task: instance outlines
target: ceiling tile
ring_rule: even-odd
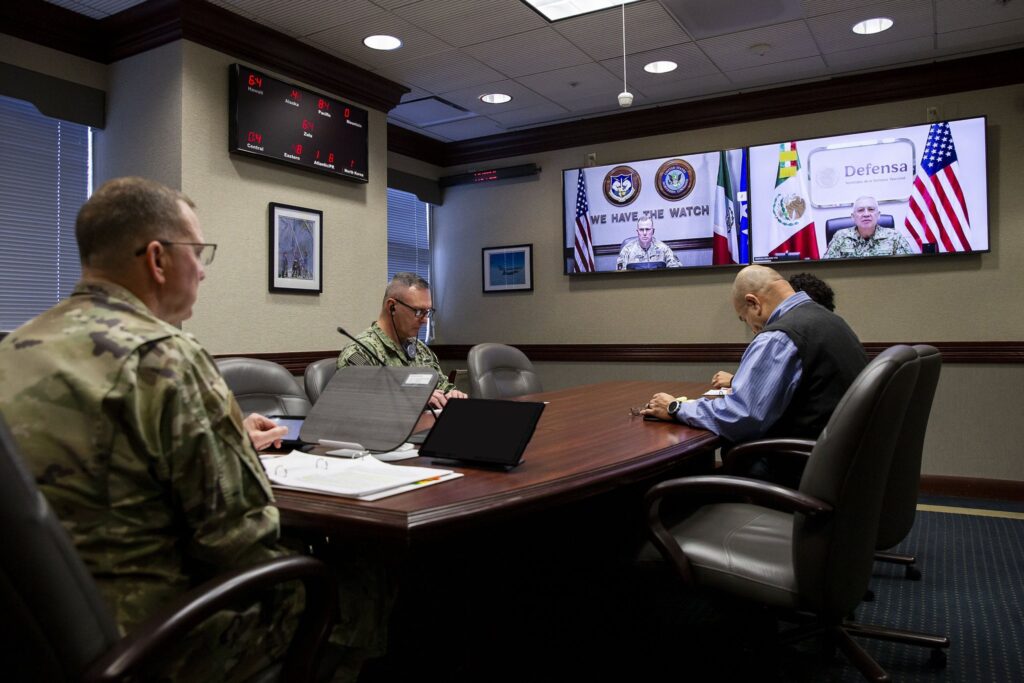
[[[803,0],[804,12],[804,17],[811,17],[819,15],[858,9],[865,12],[864,18],[870,18],[878,15],[870,11],[872,7],[886,2],[888,0]]]
[[[518,82],[510,80],[504,80],[499,82],[487,83],[458,90],[441,93],[440,96],[447,100],[481,115],[494,116],[499,113],[533,106],[548,102],[543,97]],[[510,95],[513,99],[509,102],[498,105],[485,103],[480,100],[480,96],[489,93],[502,93]]]
[[[75,4],[79,5],[83,8],[88,7],[93,11],[99,13],[100,17],[110,16],[142,3],[144,0],[84,0]],[[64,3],[54,3],[58,5]],[[95,16],[90,14],[89,16]]]
[[[490,41],[517,33],[545,27],[547,23],[542,17],[522,3],[514,0],[423,0],[395,10],[396,15],[437,36],[443,37],[445,41],[454,46],[461,47]]]
[[[800,0],[777,0],[753,2],[749,0],[661,0],[667,9],[681,24],[691,36],[698,39],[734,33],[755,28],[781,24],[802,19],[805,14]]]
[[[720,71],[694,43],[687,43],[627,56],[627,67],[628,83],[637,85],[642,88],[648,85],[659,86],[665,82],[690,79],[699,76],[721,73]],[[643,66],[655,60],[672,60],[679,66],[673,71],[661,74],[652,74],[645,71]],[[622,61],[620,57],[600,62],[606,69],[620,77],[622,72]]]
[[[928,36],[878,45],[869,50],[859,49],[831,52],[823,56],[832,74],[863,70],[913,62],[938,56],[934,49],[934,38]]]
[[[1024,19],[997,24],[982,26],[939,34],[937,38],[938,47],[943,51],[956,50],[975,50],[996,47],[1024,46]],[[1019,68],[1008,64],[1006,68]]]
[[[447,137],[453,140],[463,140],[506,132],[506,129],[488,117],[479,116],[455,123],[450,123],[434,126],[430,126],[425,129]]]
[[[934,19],[931,0],[891,0],[871,7],[873,16],[883,16],[893,19],[894,23],[893,27],[881,33],[872,35],[858,35],[852,31],[852,26],[859,21],[868,18],[862,10],[850,10],[812,18],[806,21],[823,53],[857,49],[869,51],[880,45],[933,35]]]
[[[286,4],[275,0],[228,0],[222,5],[231,11],[251,17],[259,17],[259,22],[293,37],[307,36],[330,27],[362,21],[375,16],[383,15],[384,11],[368,0],[346,0],[343,4],[330,0],[290,0]]]
[[[429,33],[387,12],[381,12],[351,23],[342,23],[308,35],[308,41],[321,45],[330,52],[344,57],[349,56],[375,68],[380,68],[402,62],[409,62],[423,56],[450,50],[450,46]],[[384,34],[396,36],[403,41],[403,47],[390,51],[372,50],[361,43],[366,36],[376,34]]]
[[[648,98],[657,103],[669,103],[675,101],[727,94],[737,90],[737,86],[732,83],[724,74],[717,73],[684,80],[668,81],[661,83],[651,83],[643,85],[643,91]]]
[[[393,124],[401,128],[408,130],[445,142],[451,141],[451,139],[436,132],[432,132],[427,128],[422,128],[411,125],[398,120],[389,120],[389,123]]]
[[[573,104],[586,97],[597,95],[614,97],[622,90],[622,81],[600,65],[592,62],[586,64],[558,70],[546,73],[520,77],[518,81],[532,90],[557,103],[574,111]]]
[[[445,52],[432,54],[416,59],[389,65],[378,70],[383,76],[407,85],[412,85],[433,93],[456,90],[481,84],[503,80],[503,75],[458,50],[450,50]]]
[[[552,28],[545,27],[540,29],[498,39],[485,44],[474,45],[464,48],[466,52],[492,67],[506,76],[514,77],[545,72],[590,62],[589,57]]]
[[[996,0],[936,0],[936,26],[939,34],[975,27],[1024,19],[1024,3],[1019,0],[1003,3]]]
[[[433,96],[422,99],[400,104],[388,112],[389,117],[415,125],[428,126],[469,118],[477,115],[473,112],[465,110],[450,103]]]
[[[553,28],[594,59],[600,60],[622,55],[622,20],[619,7],[612,10],[597,12],[557,22]],[[692,41],[658,2],[645,2],[626,6],[626,40],[627,52],[634,52],[639,49],[648,50]]]
[[[827,66],[820,56],[814,56],[799,59],[726,72],[726,76],[738,87],[743,88],[757,87],[775,83],[793,82],[824,77],[829,75]]]
[[[549,122],[564,117],[570,116],[570,111],[556,104],[545,101],[545,102],[520,109],[489,115],[490,118],[509,128],[514,128],[520,126],[526,126]]]
[[[757,67],[772,63],[789,61],[819,54],[818,49],[804,21],[795,21],[768,27],[748,30],[733,34],[699,40],[697,44],[722,71],[729,71]],[[759,54],[750,47],[762,44],[770,46],[764,55]]]
[[[101,19],[109,15],[107,13],[76,0],[45,0],[56,6],[64,8],[94,19]]]

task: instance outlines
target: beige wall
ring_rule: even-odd
[[[538,179],[526,182],[448,188],[443,205],[434,210],[436,300],[439,304],[438,343],[468,344],[494,340],[509,343],[688,343],[741,342],[751,339],[727,302],[734,269],[569,278],[562,274],[562,169],[584,165],[587,152],[596,152],[598,164],[762,143],[775,140],[919,123],[925,119],[927,107],[937,106],[942,117],[988,116],[988,157],[992,253],[977,256],[881,262],[823,264],[812,269],[834,286],[839,311],[865,341],[983,341],[1024,339],[1024,317],[1014,312],[1024,287],[1024,195],[1018,161],[1024,142],[1024,86],[995,89],[706,129],[504,159],[475,166],[479,168],[534,162],[543,168]],[[1012,390],[1024,384],[1024,366],[953,365],[945,367],[928,437],[924,468],[927,473],[1024,480],[1024,403],[1015,399]],[[629,377],[707,380],[716,367],[705,364],[538,363],[545,388]],[[521,243],[534,244],[534,292],[481,294],[481,247]],[[786,276],[807,268],[782,265],[778,269]],[[475,167],[444,168],[447,175]]]

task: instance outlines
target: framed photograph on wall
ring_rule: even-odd
[[[323,215],[322,211],[270,202],[269,207],[269,290],[273,292],[306,293],[322,293],[323,265],[322,247],[323,227],[322,223]]]
[[[532,244],[482,248],[483,292],[520,291],[533,291],[532,272]]]

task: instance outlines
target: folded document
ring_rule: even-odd
[[[444,469],[388,465],[370,455],[354,459],[345,459],[315,455],[298,451],[293,451],[285,456],[260,458],[271,482],[282,487],[330,494],[366,500],[374,500],[389,495],[456,478],[463,475]]]

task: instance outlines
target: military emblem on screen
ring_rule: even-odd
[[[696,184],[696,174],[692,165],[681,159],[672,159],[662,164],[657,171],[655,184],[658,192],[664,199],[671,201],[678,201],[689,195],[693,190]]]
[[[772,211],[777,221],[784,226],[791,227],[798,225],[807,208],[806,200],[798,194],[776,194],[773,200]]]
[[[641,180],[639,174],[630,166],[617,166],[607,173],[604,180],[604,194],[610,202],[617,206],[625,206],[633,202],[639,195],[641,188]]]

